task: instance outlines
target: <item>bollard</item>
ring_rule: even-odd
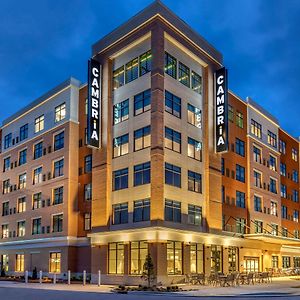
[[[56,273],[54,273],[53,278],[53,284],[56,284]]]
[[[83,273],[83,285],[86,285],[86,270],[84,270]]]
[[[71,272],[72,271],[68,270],[68,285],[72,284],[71,283]]]
[[[42,270],[40,270],[39,275],[39,283],[42,284]]]
[[[26,269],[25,274],[25,284],[28,284],[28,272]]]
[[[98,286],[102,285],[101,284],[101,272],[99,269],[98,274]]]

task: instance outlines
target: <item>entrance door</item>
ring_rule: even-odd
[[[245,257],[244,260],[244,269],[247,273],[250,272],[259,272],[259,257]]]

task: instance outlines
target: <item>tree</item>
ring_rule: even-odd
[[[154,269],[154,265],[150,254],[149,253],[146,257],[145,262],[143,266],[143,272],[141,278],[142,278],[147,281],[148,285],[149,288],[151,285],[154,281],[156,277],[155,276]]]

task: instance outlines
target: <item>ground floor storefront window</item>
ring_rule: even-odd
[[[15,267],[16,272],[24,272],[24,254],[17,254],[16,257],[16,269]]]
[[[109,243],[108,247],[109,265],[109,271],[108,269],[109,274],[124,274],[124,244],[121,242],[117,242],[119,243]]]
[[[211,245],[211,273],[215,273],[222,272],[222,246],[215,245]]]
[[[143,267],[148,253],[148,243],[145,241],[138,241],[136,242],[131,242],[130,247],[131,247],[130,252],[131,265],[131,269],[130,270],[132,275],[141,275],[143,271]]]
[[[61,253],[59,252],[51,252],[50,255],[49,269],[50,273],[60,273],[61,271]]]
[[[291,266],[291,261],[289,256],[282,256],[282,268],[290,268]]]
[[[2,269],[6,272],[8,272],[9,268],[9,256],[6,254],[2,255],[1,256],[1,263],[0,265],[2,271]]]
[[[272,259],[272,268],[278,268],[279,266],[279,261],[278,256],[274,256],[273,254]]]
[[[244,260],[244,271],[248,273],[251,272],[259,272],[259,257],[245,257]]]
[[[182,274],[182,242],[172,241],[168,241],[167,244],[167,273],[170,275],[177,275]]]
[[[196,243],[190,245],[190,272],[193,273],[203,273],[204,271],[204,257],[203,244]]]
[[[295,268],[300,268],[300,258],[298,255],[297,257],[293,257],[294,267]]]
[[[238,271],[238,247],[228,247],[228,270],[230,273]]]

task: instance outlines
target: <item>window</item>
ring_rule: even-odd
[[[202,207],[194,205],[189,204],[188,207],[188,223],[191,224],[198,225],[202,225]]]
[[[9,215],[9,201],[5,202],[3,202],[2,205],[2,216],[6,216]]]
[[[9,229],[8,224],[3,224],[2,227],[2,239],[8,238],[9,236]]]
[[[147,127],[144,127],[134,131],[134,151],[137,151],[145,148],[150,147],[151,143],[151,137],[150,132],[151,134],[151,127],[149,126],[145,126]]]
[[[202,114],[200,109],[190,104],[187,104],[188,114],[188,123],[199,128],[202,128]]]
[[[277,202],[271,201],[270,204],[270,214],[276,216],[278,215],[277,208]]]
[[[245,208],[245,194],[244,192],[236,191],[236,206],[238,207]]]
[[[10,170],[10,157],[8,157],[4,159],[3,164],[3,172]]]
[[[24,272],[24,254],[16,254],[16,267],[15,271],[18,272]]]
[[[165,91],[165,111],[166,111],[175,116],[179,118],[181,118],[181,98],[178,97],[171,93],[167,91]]]
[[[152,58],[151,49],[140,56],[139,63],[139,75],[141,76],[151,71]]]
[[[299,221],[299,211],[298,210],[294,210],[293,213],[293,221],[298,223]]]
[[[134,116],[141,114],[149,110],[150,110],[151,106],[151,91],[152,90],[148,89],[134,96]]]
[[[90,173],[92,170],[92,155],[87,155],[86,157],[85,155],[84,164],[84,172],[86,173]]]
[[[296,149],[292,148],[292,158],[294,161],[298,161],[298,151]]]
[[[151,172],[150,166],[150,162],[145,162],[147,163],[144,163],[134,166],[134,186],[136,186],[150,183],[150,170]]]
[[[60,149],[64,148],[64,131],[63,131],[59,133],[54,136],[54,151],[60,150]]]
[[[276,158],[274,156],[270,155],[269,162],[269,168],[274,171],[278,170],[277,169],[277,165]]]
[[[131,242],[130,245],[130,262],[131,260],[130,267],[130,274],[135,275],[140,275],[143,273],[144,269],[144,265],[146,258],[148,254],[148,243],[145,241],[139,241],[135,242]]]
[[[124,85],[124,66],[121,66],[121,67],[117,69],[114,71],[113,72],[113,88],[114,90]]]
[[[260,163],[261,163],[262,159],[261,158],[261,149],[260,149],[255,146],[253,146],[253,158],[255,162]]]
[[[262,177],[261,173],[254,170],[254,185],[259,188],[262,188]]]
[[[288,213],[287,206],[282,205],[281,208],[281,215],[283,219],[288,219]]]
[[[123,224],[128,223],[128,204],[127,202],[125,203],[121,203],[113,205],[113,224]]]
[[[294,238],[299,239],[300,238],[299,231],[300,230],[294,230],[293,235],[294,233]]]
[[[261,221],[255,220],[254,223],[254,227],[255,225],[254,230],[255,234],[263,233],[263,222]]]
[[[26,210],[26,197],[23,197],[18,199],[17,208],[17,212],[20,213],[25,212]]]
[[[88,115],[88,100],[86,97],[85,102],[85,115]]]
[[[5,272],[8,272],[9,268],[8,262],[9,264],[9,258],[8,254],[3,254],[5,255],[0,255],[0,261]]]
[[[228,108],[228,120],[232,122],[234,121],[234,110],[233,105],[232,107],[229,103]]]
[[[278,236],[278,225],[276,224],[272,224],[270,225],[271,227],[271,235]]]
[[[66,104],[64,103],[60,105],[55,108],[55,122],[58,122],[64,119],[65,119],[66,115]]]
[[[198,74],[196,72],[192,71],[191,76],[191,86],[194,91],[199,94],[202,94],[202,77]]]
[[[165,147],[179,153],[181,153],[181,133],[167,127],[165,127]]]
[[[188,156],[197,160],[202,161],[202,143],[193,139],[189,137],[188,138]]]
[[[194,243],[190,245],[190,271],[192,274],[194,273],[198,274],[203,273],[204,269],[204,253],[203,248],[204,248],[203,244],[198,243]]]
[[[24,174],[20,174],[19,177],[19,181],[18,185],[19,189],[23,189],[26,188],[26,177],[27,177],[26,173],[22,173]]]
[[[115,125],[128,119],[129,117],[129,99],[128,99],[114,105],[113,110],[113,121],[114,125]]]
[[[89,201],[92,200],[92,183],[87,183],[89,184],[85,184],[84,187],[84,199],[85,201]]]
[[[124,168],[119,170],[113,171],[113,190],[118,190],[128,188],[128,168]]]
[[[165,183],[176,187],[181,187],[181,168],[171,164],[167,163],[165,163]]]
[[[20,132],[19,136],[20,142],[27,138],[28,138],[28,124],[26,124],[20,127]]]
[[[242,113],[238,111],[236,113],[236,125],[241,128],[243,128],[243,113]]]
[[[19,152],[19,165],[22,165],[26,163],[27,161],[27,149],[25,149]]]
[[[230,247],[232,246],[228,247],[228,269],[229,273],[236,272],[238,269],[238,247]]]
[[[236,165],[236,180],[243,182],[245,182],[245,168],[237,164]]]
[[[33,185],[37,184],[42,182],[42,167],[37,167],[39,168],[34,169],[33,174]]]
[[[43,142],[40,142],[34,145],[34,159],[38,159],[38,158],[42,157],[43,153]]]
[[[262,212],[262,201],[261,197],[254,195],[254,210],[257,212]]]
[[[37,219],[33,219],[32,222],[32,235],[40,234],[42,233],[41,218],[35,218]]]
[[[54,173],[53,177],[55,178],[61,176],[65,175],[64,174],[63,170],[64,166],[64,159],[60,159],[60,160],[54,162]]]
[[[125,135],[115,138],[114,137],[113,144],[114,158],[117,157],[128,154],[129,150],[129,134],[125,134]]]
[[[277,146],[277,138],[276,134],[275,134],[272,132],[268,130],[268,144],[276,148]]]
[[[37,133],[43,130],[44,128],[44,115],[42,115],[38,117],[35,120],[35,133]]]
[[[55,233],[58,232],[62,232],[63,230],[63,214],[59,214],[57,215],[53,215],[52,220],[52,227],[53,231],[51,231]]]
[[[254,120],[252,118],[251,120],[251,134],[252,134],[261,139],[262,137],[262,128],[261,124],[260,124]]]
[[[245,142],[237,138],[236,137],[235,146],[236,153],[244,157],[245,155]]]
[[[225,159],[223,158],[221,158],[221,174],[224,175],[225,175]]]
[[[134,201],[134,207],[133,218],[133,222],[148,221],[150,220],[150,199],[143,199],[145,200],[140,200]]]
[[[91,213],[85,213],[84,216],[84,230],[87,231],[91,229]]]
[[[10,192],[10,186],[11,188],[10,181],[9,179],[6,180],[4,180],[3,183],[3,194],[6,194]]]
[[[52,273],[60,273],[61,271],[61,253],[59,252],[52,252],[50,253],[49,264],[49,272]]]
[[[279,266],[279,261],[278,256],[272,256],[272,259],[271,264],[272,268],[273,268],[277,269]]]
[[[168,275],[177,275],[182,274],[182,243],[180,242],[172,241],[168,241],[167,244],[167,271]]]
[[[277,180],[276,180],[272,178],[270,178],[270,192],[277,194]]]
[[[216,274],[222,271],[222,247],[217,245],[211,245],[211,273]]]
[[[199,193],[202,193],[202,179],[201,174],[194,172],[189,170],[188,173],[188,190],[191,191]]]
[[[124,244],[121,242],[117,242],[119,243],[110,243],[108,244],[109,260],[108,273],[111,274],[124,274]]]
[[[282,256],[282,267],[285,268],[290,268],[291,266],[291,261],[289,256]]]
[[[298,190],[293,190],[292,193],[292,201],[295,202],[299,202],[299,195]]]
[[[298,183],[298,172],[295,170],[293,170],[292,173],[292,180],[297,183]]]
[[[33,210],[36,209],[38,209],[42,207],[42,196],[41,192],[40,192],[33,194]]]
[[[169,75],[175,79],[177,79],[177,62],[176,58],[175,58],[171,55],[169,53],[165,52],[165,73]]]
[[[285,176],[286,176],[286,164],[285,164],[281,162],[280,165],[280,175]]]
[[[18,237],[22,237],[25,236],[25,221],[20,221],[18,222],[17,223],[17,233]]]
[[[12,133],[8,133],[10,134],[5,135],[4,140],[4,149],[6,149],[10,147],[11,145],[12,147]]]
[[[181,203],[177,201],[167,200],[166,198],[165,203],[165,220],[168,221],[176,222],[180,223],[181,221]]]
[[[279,152],[283,154],[286,154],[286,143],[284,141],[280,140],[279,141]]]
[[[125,83],[128,83],[138,78],[138,58],[135,58],[129,62],[125,65]]]
[[[190,87],[190,70],[187,66],[180,62],[179,61],[178,74],[178,78],[179,82],[180,82],[184,85],[188,87]]]
[[[64,188],[62,185],[61,187],[55,188],[53,191],[53,205],[57,205],[63,203],[63,200]]]
[[[236,221],[236,232],[242,234],[246,233],[245,232],[246,226],[246,220],[243,218],[237,218]]]

